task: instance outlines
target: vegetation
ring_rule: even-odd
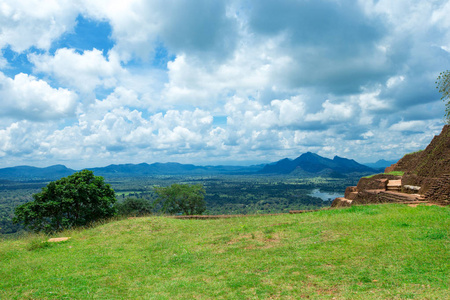
[[[40,191],[47,183],[39,181],[35,182],[17,182],[2,180],[4,181],[0,181],[0,234],[12,234],[21,230],[23,226],[19,224],[14,224],[12,220],[14,216],[14,209],[19,205],[23,204],[32,200],[32,195]]]
[[[406,154],[405,155],[405,156],[410,155],[412,155],[425,151],[422,149],[420,150]]]
[[[173,184],[166,187],[155,187],[154,189],[158,196],[158,198],[155,203],[161,203],[162,207],[161,209],[164,213],[175,214],[181,213],[185,215],[201,215],[206,209],[206,203],[204,199],[205,191],[204,187],[200,184],[193,185],[183,184]]]
[[[222,175],[218,176],[163,176],[124,178],[109,178],[105,179],[115,191],[117,200],[116,205],[119,215],[130,216],[146,215],[150,206],[152,206],[152,213],[157,213],[162,205],[152,205],[158,197],[154,190],[154,186],[167,186],[174,183],[195,185],[200,184],[204,186],[206,192],[205,196],[206,208],[204,214],[259,214],[288,212],[292,210],[313,209],[330,206],[334,197],[322,198],[315,197],[313,191],[318,189],[322,192],[333,194],[339,193],[343,195],[347,186],[356,185],[360,177],[332,178],[300,178],[293,176],[277,176],[233,175],[227,176]],[[9,236],[22,230],[21,224],[13,224],[14,208],[25,203],[33,201],[32,195],[38,192],[50,182],[47,181],[5,181],[0,183],[0,234]],[[132,197],[136,200],[127,200]]]
[[[127,198],[123,201],[116,204],[116,206],[118,210],[118,214],[122,216],[143,216],[152,214],[153,210],[153,206],[151,202],[146,199],[129,197],[130,198]]]
[[[450,124],[450,71],[446,69],[446,71],[439,73],[441,74],[437,77],[436,86],[436,87],[442,95],[441,100],[443,100],[445,104],[445,119],[447,124]]]
[[[294,215],[260,216],[213,220],[181,220],[163,217],[148,217],[111,222],[91,229],[64,231],[57,236],[71,236],[67,242],[46,244],[47,236],[35,235],[0,242],[0,299],[256,299],[450,299],[450,261],[448,257],[450,250],[450,207],[425,206],[411,207],[404,205],[387,204],[385,205],[361,206]]]
[[[104,183],[104,179],[99,176],[94,176],[93,171],[83,170],[67,177],[51,182],[38,193],[33,195],[34,201],[18,206],[15,210],[15,215],[14,222],[23,222],[25,226],[37,232],[42,231],[49,233],[50,232],[58,231],[76,226],[84,226],[98,220],[115,216],[116,210],[113,205],[116,201],[114,191],[109,185]]]
[[[373,174],[373,175],[362,177],[365,178],[371,178],[377,175],[388,175],[399,176],[403,176],[404,174],[404,172],[402,171],[392,171],[388,173]]]
[[[404,172],[402,171],[392,171],[388,173],[384,173],[387,175],[399,176],[403,176],[404,174]]]

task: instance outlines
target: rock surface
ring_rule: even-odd
[[[406,155],[396,163],[386,168],[385,174],[380,174],[370,177],[364,177],[360,179],[356,187],[347,187],[344,198],[337,198],[332,202],[332,207],[339,207],[360,204],[385,203],[393,202],[400,203],[408,203],[415,202],[420,203],[425,201],[441,205],[450,205],[450,125],[445,125],[440,135],[434,137],[430,144],[424,150]],[[386,174],[393,171],[399,171],[404,172],[404,176],[397,176]]]

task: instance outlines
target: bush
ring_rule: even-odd
[[[147,215],[152,213],[153,207],[152,203],[148,200],[139,198],[133,198],[129,197],[131,198],[126,198],[123,202],[117,203],[116,206],[118,210],[118,214],[124,216],[142,216]]]

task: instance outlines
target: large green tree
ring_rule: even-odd
[[[443,100],[445,104],[445,119],[447,124],[450,124],[450,71],[446,69],[446,71],[439,73],[441,74],[437,77],[436,86],[436,87],[442,95],[441,100]]]
[[[204,199],[205,191],[202,185],[198,184],[197,185],[179,184],[172,184],[171,186],[163,187],[155,187],[154,190],[158,194],[158,198],[155,202],[155,204],[162,203],[162,210],[164,213],[173,214],[181,213],[185,215],[195,215],[202,214],[206,209],[206,203]]]
[[[15,210],[15,216],[13,220],[16,223],[23,222],[24,226],[37,232],[43,231],[48,233],[68,228],[87,225],[98,220],[111,217],[116,214],[115,200],[115,193],[109,184],[105,184],[103,177],[98,176],[94,176],[93,172],[88,170],[84,170],[71,175],[49,183],[41,192],[33,195],[34,201],[18,206]]]

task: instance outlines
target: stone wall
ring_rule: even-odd
[[[446,174],[442,176],[435,182],[435,183],[428,191],[425,195],[425,199],[430,202],[432,203],[436,203],[442,205],[450,205],[450,174]]]

